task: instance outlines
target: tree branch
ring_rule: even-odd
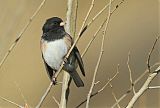
[[[156,71],[152,73],[150,73],[150,74],[145,82],[139,91],[133,96],[131,100],[128,104],[126,108],[132,108],[135,103],[143,93],[147,90],[149,85],[152,81],[157,75],[160,71],[160,70],[158,71],[156,73]]]
[[[91,86],[89,92],[87,96],[87,99],[86,108],[89,108],[89,103],[92,91],[95,84],[95,80],[98,69],[100,64],[101,60],[104,50],[104,43],[105,39],[106,31],[108,27],[109,22],[111,14],[111,0],[110,1],[110,3],[109,8],[107,21],[105,27],[103,31],[102,41],[101,48],[99,56],[95,69],[93,77]]]
[[[126,91],[127,92],[123,94],[117,101],[118,103],[122,101],[130,92],[131,94],[132,87],[131,87]],[[138,83],[144,76],[147,72],[148,74],[148,69],[146,69],[134,82],[133,81],[134,85]],[[160,63],[155,63],[154,65],[150,67],[151,69],[156,66],[159,65],[160,65]],[[117,103],[115,103],[110,107],[112,108],[116,107]],[[157,67],[157,69],[158,69],[158,68]]]
[[[50,82],[49,86],[48,87],[45,92],[41,98],[41,99],[37,105],[36,108],[40,108],[46,97],[49,93],[52,87],[53,83],[54,82]]]
[[[130,60],[130,51],[128,54],[127,66],[129,71],[129,75],[131,86],[132,89],[134,94],[137,92],[135,92],[134,83],[132,77],[132,72],[129,64]]]
[[[116,77],[119,73],[119,64],[117,67],[117,72],[112,76],[114,77],[110,78],[109,79],[103,87],[94,93],[91,94],[90,98],[94,97],[95,96],[104,90],[111,81],[115,78],[116,78]],[[81,103],[76,106],[76,108],[78,108],[82,105],[87,102],[87,99],[85,99],[85,100],[81,102]]]
[[[113,85],[112,87],[111,81],[109,84],[112,90],[112,94],[117,104],[117,107],[120,108],[121,108],[119,104],[115,94],[113,90]]]
[[[132,98],[128,104],[126,108],[132,108],[135,103],[139,98],[149,87],[149,85],[152,81],[157,75],[160,71],[159,67],[153,72],[151,74],[150,63],[150,59],[153,52],[155,48],[157,42],[160,36],[158,36],[155,41],[150,51],[147,59],[147,63],[149,74],[148,78],[147,79],[143,85],[137,93],[135,93],[135,94]]]
[[[24,108],[24,107],[16,103],[5,98],[1,96],[0,95],[0,99],[1,99],[7,102],[16,106],[20,108]]]
[[[148,87],[148,89],[160,89],[160,86],[150,86],[152,87]]]
[[[147,70],[144,70],[146,71],[142,73],[133,83],[134,84],[138,83],[144,76],[145,75],[147,74],[145,73],[149,73],[148,77],[146,81],[138,92],[136,93],[135,94],[132,99],[127,106],[129,107],[127,108],[131,108],[133,105],[138,99],[148,88],[148,86],[154,78],[159,72],[160,68],[159,69],[160,65],[155,71],[155,72],[152,73],[150,72],[151,68],[155,67],[155,66],[160,64],[158,63],[156,63],[152,66],[150,66],[150,58],[155,48],[155,46],[160,36],[158,36],[155,41],[148,55],[147,62],[147,68],[148,66]],[[124,99],[131,91],[132,89],[132,87],[130,87],[129,90],[118,99],[118,103]],[[114,108],[117,104],[117,103],[114,103],[111,108]],[[155,74],[156,72],[157,74]]]
[[[62,73],[64,74],[63,77],[62,90],[60,103],[59,108],[66,108],[67,106],[67,104],[69,93],[70,79],[71,81],[69,73],[67,72]],[[72,15],[73,9],[73,0],[68,0],[67,5],[66,21],[65,29],[68,34],[74,34],[72,33],[71,32],[71,26],[73,22],[71,22]],[[76,30],[74,28],[72,32]]]
[[[155,48],[155,46],[160,36],[158,36],[155,41],[148,55],[147,62],[147,64],[149,72],[150,74],[150,62],[151,56]]]
[[[57,99],[53,96],[52,97],[53,99],[58,106],[59,108],[60,104]]]
[[[17,37],[11,45],[8,50],[5,54],[3,58],[0,63],[0,69],[4,63],[9,55],[15,47],[17,44],[19,40],[20,40],[24,33],[27,29],[31,23],[32,21],[38,13],[44,4],[45,4],[46,0],[43,0],[32,16],[30,18],[27,23],[21,31]]]
[[[99,27],[89,42],[83,52],[81,56],[84,57],[91,45],[97,36],[101,29],[104,25],[108,19],[109,18],[106,18]],[[109,2],[103,9],[99,11],[97,15],[87,24],[87,28],[88,27],[93,23],[96,18],[98,18],[98,16],[109,6]],[[110,16],[112,16],[112,15],[115,11],[124,1],[122,1],[118,4],[117,5],[110,13]],[[112,0],[111,3],[114,1],[115,0]]]

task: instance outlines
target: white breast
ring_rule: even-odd
[[[43,51],[42,51],[44,59],[47,64],[54,69],[58,70],[62,61],[63,61],[63,57],[66,55],[67,51],[67,47],[65,41],[62,39],[57,40],[52,42],[46,42],[45,40],[45,46],[46,44],[45,49],[44,53]]]

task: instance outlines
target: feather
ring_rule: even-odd
[[[77,47],[73,47],[75,48],[73,49],[77,60],[81,71],[84,76],[85,76],[84,66],[81,56]]]

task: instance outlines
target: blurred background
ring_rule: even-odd
[[[130,65],[132,70],[133,80],[134,80],[145,71],[147,67],[146,62],[149,51],[156,38],[159,34],[159,0],[126,0],[114,13],[111,18],[107,32],[105,42],[104,54],[97,75],[96,80],[101,82],[95,86],[93,92],[94,92],[101,88],[108,80],[108,78],[113,76],[116,72],[117,64],[120,64],[119,75],[112,81],[113,89],[118,99],[119,97],[127,91],[130,86],[129,73],[127,67],[127,58],[129,50],[131,54]],[[46,2],[40,11],[30,25],[16,46],[7,59],[0,70],[0,96],[4,97],[21,105],[25,103],[18,89],[20,88],[29,106],[34,107],[39,101],[44,92],[50,83],[41,57],[40,46],[39,46],[42,33],[41,29],[46,19],[47,19],[53,16],[58,16],[65,20],[67,0],[46,0]],[[0,34],[0,61],[3,58],[5,53],[21,31],[42,1],[43,0],[1,0],[0,7]],[[69,97],[68,108],[73,108],[86,98],[90,87],[93,74],[100,50],[102,35],[101,31],[83,59],[85,65],[86,77],[81,76],[85,83],[85,88],[77,88],[72,82],[71,88],[71,92]],[[153,89],[145,92],[135,105],[138,108],[156,108],[160,107],[160,89]],[[104,91],[91,99],[90,104],[90,108],[104,108],[112,106],[115,102],[111,92],[109,85]],[[92,25],[84,34],[77,45],[81,53],[82,53],[91,38],[104,19],[107,17],[107,9]],[[79,0],[77,24],[77,32],[80,28],[91,3],[91,0]],[[41,108],[52,108],[57,106],[52,97],[53,95],[60,101],[61,85],[53,87],[50,93]],[[87,22],[89,22],[96,14],[100,10],[110,1],[108,0],[95,0],[94,8]],[[157,45],[151,59],[151,65],[159,61],[159,49]],[[0,99],[0,108],[12,108],[16,107]],[[132,93],[119,103],[123,107],[126,105],[133,95]],[[154,79],[151,85],[160,85],[160,75]],[[146,79],[145,76],[136,86],[137,91],[142,85]],[[113,9],[120,0],[114,0],[112,8]],[[61,81],[62,75],[57,79]],[[83,104],[81,108],[86,107]]]

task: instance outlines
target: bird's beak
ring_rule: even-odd
[[[60,25],[60,26],[64,26],[66,23],[65,22],[61,22]]]

